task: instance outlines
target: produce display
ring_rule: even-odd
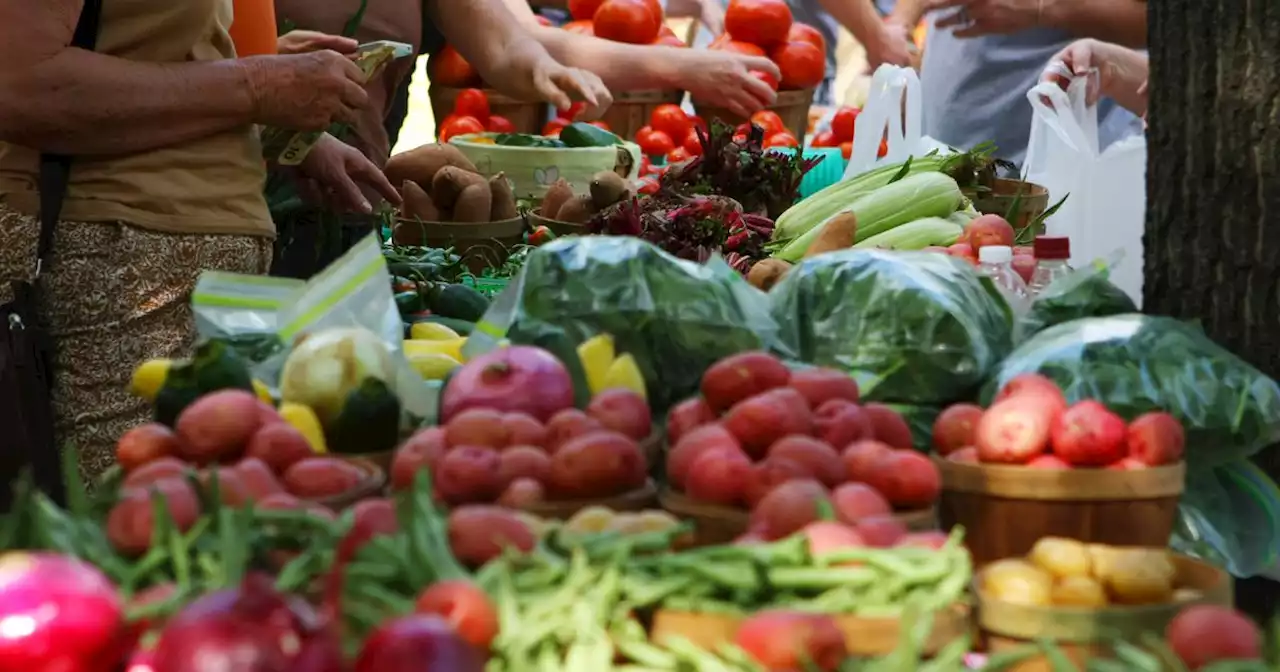
[[[1003,560],[984,567],[978,576],[978,589],[985,598],[1020,604],[1069,606],[1087,608],[1100,608],[1111,604],[1139,605],[1191,600],[1201,597],[1197,589],[1177,584],[1177,570],[1167,548],[1125,548],[1082,543],[1077,540],[1045,537],[1041,539],[1025,558]]]
[[[454,102],[453,110],[439,124],[438,138],[440,143],[445,143],[454,136],[488,132],[499,133],[515,133],[515,128],[510,120],[500,115],[492,114],[488,94],[481,89],[467,88],[460,92]]]
[[[791,10],[785,0],[730,0],[725,15],[725,33],[717,38],[708,48],[771,58],[781,71],[781,78],[775,81],[764,73],[757,73],[758,77],[777,90],[811,89],[820,84],[825,75],[826,57],[826,46],[820,33],[811,26],[793,21]]]

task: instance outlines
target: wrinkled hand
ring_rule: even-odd
[[[935,26],[939,29],[955,28],[954,35],[961,38],[967,38],[990,34],[1009,34],[1032,28],[1040,24],[1044,0],[925,0],[924,9],[929,12],[938,11],[949,11],[947,15],[939,19]]]
[[[311,150],[297,170],[299,194],[311,204],[324,205],[339,211],[368,214],[373,211],[372,205],[362,192],[362,184],[393,204],[400,205],[401,196],[378,168],[358,150],[326,133]]]
[[[1065,90],[1075,78],[1087,77],[1086,102],[1091,105],[1097,102],[1100,97],[1109,97],[1136,114],[1144,117],[1146,112],[1148,69],[1146,58],[1139,53],[1121,46],[1092,39],[1081,39],[1072,43],[1051,58],[1041,75],[1041,81],[1054,83]]]
[[[667,11],[668,16],[677,17],[689,17],[698,19],[702,25],[706,27],[712,35],[718,35],[723,32],[725,12],[725,6],[717,0],[669,0]]]
[[[887,64],[898,66],[907,66],[911,64],[914,47],[910,37],[910,31],[905,27],[895,22],[885,20],[879,38],[864,46],[866,53],[869,71],[874,72],[880,65]]]
[[[240,59],[236,62],[245,75],[254,106],[253,122],[292,130],[317,131],[326,129],[334,122],[349,123],[355,121],[357,111],[368,103],[368,96],[363,86],[365,77],[360,68],[348,58],[332,50],[323,50],[304,54],[263,56]]]
[[[553,59],[547,51],[531,37],[509,47],[500,62],[495,65],[492,77],[485,77],[490,81],[503,83],[499,90],[518,99],[548,102],[561,110],[570,108],[573,102],[584,101],[585,107],[579,119],[588,120],[598,118],[612,102],[612,96],[599,77],[586,70],[568,67]]]
[[[343,54],[350,54],[356,51],[359,42],[351,38],[313,31],[299,30],[294,30],[278,37],[277,42],[277,50],[279,54],[299,54],[324,50],[330,50]]]
[[[746,117],[775,102],[778,94],[764,81],[756,76],[755,72],[766,73],[776,82],[780,76],[777,65],[767,58],[722,51],[698,50],[674,50],[681,59],[679,86],[689,92],[695,100],[712,101],[740,117]]]

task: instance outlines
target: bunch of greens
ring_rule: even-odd
[[[762,216],[743,212],[741,204],[730,198],[719,196],[697,196],[688,198],[667,194],[654,198],[626,200],[609,207],[594,216],[587,228],[593,234],[634,236],[646,240],[678,258],[704,263],[716,252],[724,252],[731,267],[745,275],[754,262],[767,256],[764,247],[773,231],[774,222]]]
[[[961,400],[975,391],[1012,347],[1012,315],[995,286],[964,262],[948,256],[922,252],[892,252],[872,250],[847,250],[815,256],[794,267],[769,293],[773,317],[784,329],[784,337],[804,362],[845,370],[857,378],[870,399],[926,406]]]
[[[1027,314],[1020,317],[1018,325],[1020,335],[1026,337],[1058,324],[1088,317],[1103,317],[1138,312],[1135,303],[1126,293],[1109,280],[1107,267],[1102,264],[1091,264],[1055,281],[1046,287],[1036,296]]]

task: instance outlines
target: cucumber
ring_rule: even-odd
[[[349,393],[341,411],[326,429],[326,443],[332,452],[346,454],[377,453],[394,449],[399,442],[401,407],[400,400],[384,381],[374,378],[366,378],[359,387]]]
[[[489,300],[472,287],[459,284],[443,284],[433,287],[426,298],[425,308],[435,315],[474,322],[482,318],[489,307]]]
[[[599,147],[611,147],[622,143],[621,138],[613,133],[589,124],[581,122],[573,122],[561,130],[560,137],[567,147],[574,148]]]

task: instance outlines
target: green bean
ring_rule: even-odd
[[[1141,670],[1150,670],[1158,672],[1163,668],[1159,658],[1147,651],[1123,641],[1116,641],[1112,647],[1113,653],[1120,662]]]
[[[982,672],[1001,672],[1015,667],[1034,658],[1041,656],[1042,652],[1039,646],[1033,644],[1029,644],[1018,648],[988,655],[982,668]]]
[[[1079,672],[1079,667],[1075,665],[1061,648],[1051,641],[1045,640],[1040,640],[1038,644],[1046,660],[1055,672]]]
[[[664,643],[667,649],[680,659],[688,662],[701,672],[732,672],[731,668],[713,654],[700,648],[689,640],[679,635],[672,635],[667,637]]]
[[[658,668],[671,669],[676,665],[677,659],[673,654],[649,643],[644,641],[628,640],[622,640],[615,643],[622,655],[630,661]]]
[[[767,670],[756,661],[750,654],[740,647],[730,642],[722,642],[717,647],[716,651],[720,657],[738,668],[747,672],[767,672]]]
[[[806,589],[819,590],[843,586],[861,586],[871,584],[880,578],[877,573],[865,567],[847,567],[831,568],[809,567],[784,567],[767,570],[767,579],[769,584],[776,588],[789,589]]]

